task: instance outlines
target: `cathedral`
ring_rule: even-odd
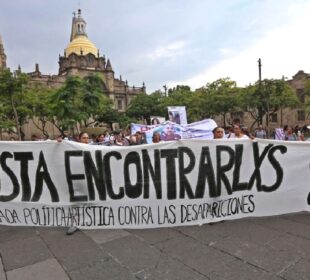
[[[145,87],[144,82],[141,87],[129,86],[127,80],[123,81],[121,77],[119,79],[115,78],[113,69],[110,60],[105,58],[105,56],[101,56],[99,50],[88,37],[86,31],[86,21],[83,19],[80,8],[78,12],[73,14],[70,41],[64,51],[63,56],[59,55],[59,71],[57,75],[45,75],[40,72],[39,64],[35,64],[35,72],[28,73],[31,83],[38,83],[53,88],[58,88],[62,86],[68,76],[77,76],[84,77],[91,74],[95,74],[101,77],[102,81],[103,81],[102,92],[113,100],[114,108],[120,112],[125,112],[132,98],[141,93],[145,93]],[[3,60],[5,66],[5,54],[1,52],[1,44],[0,46],[0,67],[3,62],[1,62]]]
[[[40,85],[51,88],[59,88],[64,85],[67,77],[74,76],[84,77],[93,74],[98,75],[102,80],[102,93],[113,100],[113,107],[119,112],[125,112],[132,99],[139,94],[146,92],[144,81],[141,87],[129,86],[127,80],[123,81],[121,77],[119,79],[115,78],[113,68],[110,60],[105,58],[105,55],[101,56],[99,50],[88,37],[86,31],[86,22],[82,16],[80,8],[77,13],[73,13],[70,41],[64,51],[63,55],[59,55],[59,69],[58,74],[52,75],[47,75],[40,72],[39,63],[35,64],[34,72],[26,73],[29,77],[29,83],[33,85]],[[42,132],[34,125],[32,119],[22,127],[25,135],[25,139],[30,139],[34,135],[42,135]],[[7,58],[1,36],[0,37],[0,69],[7,69]],[[59,131],[52,124],[47,124],[47,131],[51,137],[59,136]]]

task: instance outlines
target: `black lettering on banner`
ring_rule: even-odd
[[[248,188],[248,190],[251,190],[253,186],[255,179],[256,181],[256,187],[258,192],[262,191],[261,181],[261,177],[260,168],[264,159],[266,156],[268,152],[273,145],[274,144],[268,144],[264,149],[261,155],[259,155],[259,147],[257,142],[253,142],[252,148],[253,148],[254,163],[255,167],[254,171],[249,181]]]
[[[211,159],[209,147],[202,147],[200,158],[198,177],[198,180],[195,193],[195,198],[200,198],[204,197],[206,178],[208,183],[209,189],[209,196],[212,197],[216,197],[217,195],[216,185],[215,178],[214,170]]]
[[[31,152],[15,152],[14,155],[14,160],[16,161],[20,161],[20,173],[22,188],[22,201],[30,201],[31,195],[31,186],[28,173],[28,164],[29,160],[33,160],[33,153]]]
[[[244,182],[239,182],[240,180],[240,169],[242,162],[243,150],[243,146],[242,144],[239,144],[235,145],[235,165],[233,173],[232,191],[238,191],[247,190],[248,186],[248,183]]]
[[[85,175],[83,174],[72,174],[70,167],[70,157],[79,157],[83,156],[83,151],[78,150],[76,151],[65,151],[65,165],[66,177],[68,185],[69,190],[70,202],[87,201],[87,196],[85,195],[75,195],[73,185],[73,180],[83,180],[85,179]]]
[[[152,166],[150,158],[147,150],[142,150],[143,164],[144,187],[144,194],[143,198],[149,198],[149,186],[150,180],[149,175],[150,173],[155,188],[156,196],[157,199],[161,199],[162,197],[161,173],[160,156],[159,150],[155,149],[154,152],[154,167]]]
[[[137,198],[141,196],[142,194],[142,189],[143,185],[142,178],[142,170],[140,158],[139,154],[137,152],[133,151],[133,152],[128,153],[125,158],[124,167],[125,192],[126,194],[129,198]],[[129,166],[131,165],[135,165],[136,169],[136,183],[134,184],[131,183],[130,177]]]
[[[36,172],[35,188],[33,196],[31,200],[32,201],[39,201],[40,198],[42,193],[43,187],[43,182],[45,182],[50,192],[52,202],[59,202],[59,198],[57,190],[50,176],[44,156],[43,152],[41,151],[40,150],[39,159],[39,160]],[[43,169],[42,171],[40,170]]]
[[[21,223],[21,222],[15,209],[11,210],[12,209],[1,209],[0,212],[0,223],[4,223],[3,220],[4,220],[6,224],[14,224]]]
[[[282,145],[277,145],[279,146],[272,147],[269,152],[268,154],[268,158],[271,164],[274,168],[276,172],[276,182],[272,185],[270,186],[262,185],[262,190],[265,192],[271,192],[276,190],[281,184],[283,180],[283,169],[277,160],[274,156],[274,154],[278,149],[282,154],[287,152],[287,147]]]
[[[146,224],[146,225],[150,224],[154,224],[152,209],[150,206],[143,206],[137,205],[135,206],[119,206],[118,209],[118,221],[120,225],[139,225]]]
[[[13,156],[11,153],[4,151],[6,152],[2,152],[0,160],[1,167],[4,172],[8,175],[13,185],[12,193],[8,195],[0,195],[0,201],[3,202],[11,201],[17,197],[20,191],[20,186],[18,181],[17,178],[14,173],[7,165],[6,160],[9,158],[13,158]]]
[[[179,209],[180,217],[180,223],[186,223],[196,221],[200,223],[209,218],[223,218],[234,215],[243,214],[248,214],[254,212],[255,208],[254,199],[254,195],[243,195],[240,197],[231,197],[227,199],[214,201],[209,203],[204,202],[200,204],[188,204],[180,205],[180,211]]]
[[[247,197],[249,197],[249,201],[251,205],[248,209],[248,210],[250,213],[254,212],[255,208],[255,204],[253,200],[254,196],[254,195],[251,194]]]
[[[95,153],[96,162],[96,166],[93,160],[89,151],[84,151],[84,163],[85,171],[87,182],[89,196],[89,200],[91,201],[95,200],[95,192],[93,180],[94,179],[97,191],[98,191],[99,199],[102,200],[106,200],[106,191],[104,178],[104,174],[102,152],[98,150]]]
[[[111,157],[115,157],[118,160],[122,159],[122,158],[121,154],[115,151],[111,151],[105,155],[103,159],[104,165],[104,175],[105,173],[107,192],[108,194],[111,199],[122,199],[124,196],[124,187],[119,187],[119,192],[118,194],[114,193],[112,180],[111,169],[110,161]]]
[[[167,206],[162,206],[164,207],[158,206],[157,216],[158,214],[157,221],[159,225],[164,224],[175,224],[176,222],[176,216],[175,212],[176,208],[174,205],[171,205]]]
[[[194,168],[195,166],[195,156],[191,149],[187,147],[180,147],[178,148],[179,158],[178,156],[179,162],[179,168],[180,188],[180,198],[185,198],[185,193],[186,193],[189,199],[195,199],[194,194],[190,184],[187,178],[186,179],[186,174],[190,173]],[[189,161],[188,165],[186,168],[184,165],[184,154],[188,155]]]
[[[232,194],[232,191],[230,183],[225,173],[226,172],[228,171],[233,167],[235,159],[235,155],[234,151],[231,147],[227,146],[219,145],[216,148],[217,168],[217,196],[221,196],[221,184],[223,180],[223,182],[229,195]],[[222,165],[222,158],[221,153],[224,152],[228,153],[229,159],[228,163],[224,165]]]
[[[161,150],[161,156],[162,158],[166,158],[166,163],[167,183],[167,197],[169,200],[174,199],[176,199],[176,194],[177,196],[176,189],[176,172],[175,159],[177,158],[178,154],[176,149],[167,149],[165,150]]]

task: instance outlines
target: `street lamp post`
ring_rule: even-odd
[[[264,94],[263,100],[266,102],[266,129],[267,137],[269,137],[269,106],[269,96],[268,96]],[[261,62],[261,58],[259,58],[258,61],[259,77],[259,82],[260,94],[262,94],[262,89],[261,85],[262,79],[261,70],[262,66]],[[262,122],[262,118],[260,121]]]

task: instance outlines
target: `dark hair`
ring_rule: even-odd
[[[213,134],[215,133],[218,128],[223,128],[221,126],[218,126],[216,127],[212,130]],[[225,129],[223,129],[223,130],[224,130]]]
[[[152,136],[152,141],[154,141],[155,136],[158,135],[159,135],[160,138],[160,133],[157,131],[155,131]]]
[[[81,139],[83,135],[83,134],[87,134],[88,136],[88,133],[86,132],[80,132],[79,136],[78,134],[78,139]]]
[[[151,122],[152,125],[156,124],[160,124],[160,122],[158,118],[153,118]]]

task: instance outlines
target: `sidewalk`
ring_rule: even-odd
[[[159,229],[137,230],[102,230],[80,231],[71,236],[66,236],[66,229],[52,228],[8,227],[0,226],[0,280],[6,279],[11,280],[59,280],[72,279],[76,280],[107,279],[122,279],[126,280],[137,279],[173,279],[178,280],[203,279],[220,280],[224,279],[295,280],[310,280],[310,212],[271,217],[247,219],[243,219],[210,225]]]

